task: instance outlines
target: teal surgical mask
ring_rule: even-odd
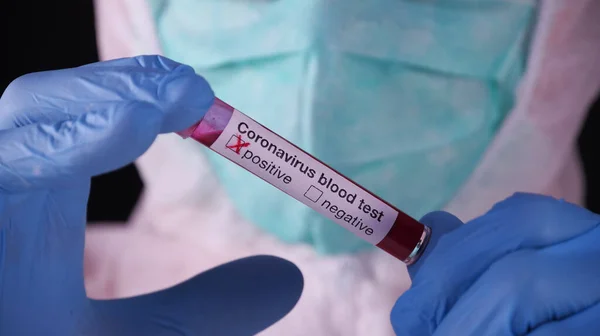
[[[148,0],[152,6],[159,40],[166,56],[191,65],[208,80],[219,97],[404,211],[417,218],[448,203],[476,166],[513,104],[514,93],[524,71],[529,35],[535,19],[535,1],[507,1],[312,0],[184,0],[172,1]],[[216,155],[209,153],[210,161],[233,203],[245,218],[286,242],[311,244],[321,253],[347,253],[361,250],[368,246],[344,229],[249,173]]]

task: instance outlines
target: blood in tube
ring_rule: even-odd
[[[391,255],[409,265],[417,261],[427,246],[431,233],[431,229],[404,213],[319,160],[216,97],[214,103],[200,121],[178,134],[184,138],[191,138],[201,143],[284,192]]]

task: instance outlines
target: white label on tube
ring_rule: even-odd
[[[297,148],[285,140],[238,111],[234,110],[232,117],[225,129],[210,148],[234,162],[323,215],[349,230],[361,238],[375,245],[386,236],[398,216],[398,212],[380,200]]]

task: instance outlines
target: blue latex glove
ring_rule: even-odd
[[[410,269],[414,284],[396,303],[391,316],[396,335],[474,336],[515,335],[545,336],[554,335],[598,335],[600,326],[600,216],[572,204],[548,197],[528,194],[518,194],[498,204],[487,214],[436,239],[438,240],[419,263],[420,269]],[[433,231],[448,231],[462,223],[448,213],[432,213],[422,220],[432,226]]]
[[[83,260],[86,208],[91,176],[119,168],[134,160],[148,148],[158,134],[182,130],[201,118],[214,99],[210,86],[190,68],[164,58],[152,56],[98,63],[72,69],[31,74],[18,79],[11,84],[0,100],[0,336],[139,335],[150,336],[173,335],[253,335],[282,318],[296,304],[303,287],[303,279],[297,267],[284,260],[267,256],[250,257],[212,269],[170,289],[143,296],[112,301],[97,301],[86,298],[83,275]]]

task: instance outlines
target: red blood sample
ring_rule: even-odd
[[[396,220],[388,233],[376,246],[409,265],[417,261],[424,251],[430,239],[431,229],[394,207],[398,212],[398,216]]]
[[[210,147],[217,139],[221,134],[229,122],[235,109],[221,100],[215,97],[215,101],[204,116],[199,122],[178,134],[185,138],[190,137],[208,147]]]

